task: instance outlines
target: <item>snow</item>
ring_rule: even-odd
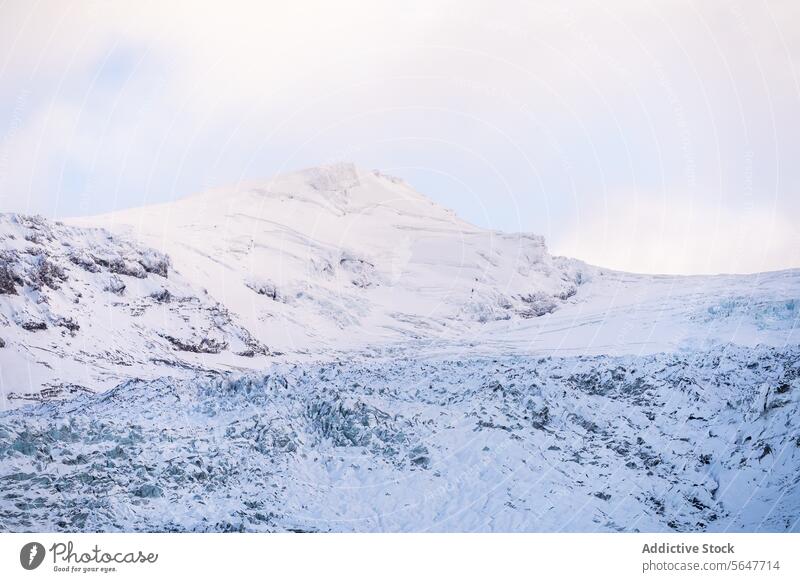
[[[756,274],[683,277],[618,273],[550,254],[541,236],[496,232],[470,225],[396,178],[338,163],[168,203],[60,223],[19,215],[0,215],[0,386],[4,411],[0,417],[0,530],[325,531],[797,531],[800,511],[799,345],[800,270]]]

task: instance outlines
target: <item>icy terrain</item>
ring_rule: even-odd
[[[0,436],[3,470],[0,521],[6,529],[341,531],[773,531],[796,530],[800,506],[800,432],[796,431],[800,399],[800,348],[752,349],[727,347],[709,351],[642,357],[532,358],[528,357],[346,361],[317,365],[272,365],[265,373],[238,377],[210,375],[190,380],[131,381],[105,393],[6,414]]]
[[[470,225],[394,178],[342,164],[282,176],[266,183],[210,192],[171,203],[60,224],[37,217],[0,214],[0,377],[4,412],[0,418],[0,530],[500,531],[798,531],[800,527],[800,335],[800,270],[742,276],[683,277],[624,274],[549,255],[541,236],[493,232]]]

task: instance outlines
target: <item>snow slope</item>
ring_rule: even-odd
[[[267,182],[210,192],[166,204],[56,223],[36,217],[0,214],[0,377],[6,411],[0,415],[0,530],[346,531],[798,531],[800,514],[800,335],[800,270],[737,276],[689,277],[638,275],[607,270],[549,254],[541,236],[492,232],[466,223],[395,178],[340,164],[296,172]]]

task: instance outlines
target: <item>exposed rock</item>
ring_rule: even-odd
[[[162,289],[161,291],[154,293],[149,296],[158,303],[169,303],[173,298],[170,292],[166,289]]]
[[[4,251],[0,253],[0,294],[13,295],[17,294],[16,286],[23,284],[22,279],[13,271],[13,265],[15,261],[15,257],[14,253]]]
[[[104,290],[118,295],[122,295],[126,289],[126,285],[123,280],[119,277],[115,275],[111,275],[108,279],[106,284]]]
[[[228,343],[214,338],[207,337],[203,337],[197,340],[185,340],[164,333],[162,337],[170,342],[176,349],[187,352],[216,354],[228,348]]]
[[[271,299],[276,301],[280,300],[280,295],[276,285],[269,281],[263,280],[259,280],[252,278],[250,278],[245,281],[245,285],[260,295],[263,295]]]
[[[519,315],[524,318],[539,317],[554,312],[558,306],[554,298],[547,295],[541,292],[536,292],[525,295],[521,295],[520,299],[526,306],[519,311]]]

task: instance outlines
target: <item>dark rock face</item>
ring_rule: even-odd
[[[106,284],[104,288],[105,291],[118,295],[123,295],[125,290],[127,286],[123,280],[115,275],[113,275],[108,278],[108,282]]]
[[[132,262],[119,257],[106,258],[94,256],[95,263],[105,268],[110,272],[116,274],[125,275],[141,279],[146,277],[146,272],[142,266],[138,263]]]
[[[275,301],[282,299],[276,285],[270,281],[258,280],[248,280],[244,283],[248,287],[260,295],[263,295]]]
[[[37,290],[41,289],[45,286],[55,290],[59,288],[60,284],[67,280],[67,276],[65,270],[60,265],[43,255],[38,255],[32,269],[28,283],[32,288]]]
[[[69,260],[74,264],[91,273],[97,273],[101,271],[101,267],[84,251],[76,250],[72,250],[68,255]]]
[[[146,278],[148,274],[155,274],[164,278],[168,277],[169,260],[167,256],[147,248],[147,251],[131,254],[114,254],[92,255],[91,259],[94,264],[107,269],[111,273],[139,278]]]
[[[47,402],[55,400],[62,400],[86,394],[93,394],[93,392],[86,387],[74,384],[64,383],[59,384],[48,385],[37,391],[21,393],[15,392],[11,392],[7,395],[9,400],[19,400],[37,402]]]
[[[23,284],[22,279],[14,272],[13,267],[16,257],[15,253],[3,252],[0,255],[0,294],[13,295],[17,294],[16,286]]]
[[[47,329],[47,325],[45,322],[38,320],[27,320],[20,323],[20,327],[27,331],[39,331]]]
[[[166,289],[162,289],[162,290],[151,295],[154,301],[158,303],[169,303],[173,298],[170,292]]]
[[[162,336],[171,343],[176,349],[188,352],[214,354],[219,353],[228,347],[228,343],[211,338],[205,337],[195,341],[181,339],[166,334]]]
[[[558,306],[554,298],[542,293],[537,292],[519,297],[525,306],[525,307],[519,311],[519,315],[524,318],[539,317],[554,312]]]

